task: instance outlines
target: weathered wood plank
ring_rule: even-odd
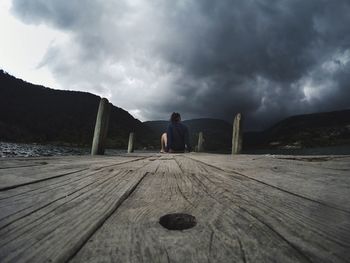
[[[0,207],[1,211],[0,218],[0,228],[5,226],[20,218],[22,218],[31,213],[47,206],[76,192],[99,180],[102,175],[107,174],[117,168],[120,171],[131,169],[130,162],[135,162],[144,158],[138,158],[132,160],[121,162],[117,162],[103,166],[100,165],[91,167],[79,172],[67,174],[67,175],[54,178],[49,178],[55,180],[45,180],[26,187],[17,188],[10,191],[2,192],[0,196]],[[135,163],[132,169],[136,168]]]
[[[327,204],[332,207],[336,207],[350,212],[350,202],[348,201],[350,197],[350,156],[333,156],[295,157],[277,156],[245,155],[235,156],[233,160],[229,156],[223,155],[208,155],[194,154],[189,157],[228,172],[243,175],[261,182],[307,198]]]
[[[96,159],[90,158],[84,159],[72,157],[69,159],[58,159],[54,162],[50,164],[49,160],[45,161],[44,162],[45,158],[39,162],[37,161],[33,161],[24,166],[13,166],[6,168],[0,170],[0,191],[2,191],[33,183],[39,182],[48,179],[50,179],[68,175],[88,170],[91,167],[96,166],[96,170],[100,166],[112,165],[116,162],[128,162],[141,157],[135,157],[126,159],[124,158],[113,159],[109,158],[104,159],[94,158]]]
[[[198,164],[198,172],[194,172],[192,167],[196,167],[186,158],[179,158],[182,162],[182,166],[185,172],[190,173],[194,176],[207,188],[208,194],[210,194],[222,203],[226,208],[231,208],[235,206],[241,210],[242,214],[247,213],[255,218],[279,236],[280,242],[284,242],[288,244],[305,257],[305,259],[317,262],[327,262],[331,261],[338,262],[346,262],[350,260],[350,256],[348,250],[350,247],[350,213],[318,202],[295,195],[282,189],[267,185],[238,174],[224,172],[220,169],[215,168],[204,163]]]
[[[74,156],[60,156],[38,157],[27,157],[5,158],[0,158],[0,173],[4,169],[36,166],[47,165],[54,164],[52,165],[79,163],[92,164],[100,162],[105,162],[117,159],[128,159],[133,157],[137,157],[146,156],[145,154],[135,154],[131,155],[119,154],[120,155],[108,156],[96,156],[92,157],[88,155]]]
[[[51,189],[52,183],[45,185],[41,185],[41,190],[27,193],[14,201],[14,206],[22,207],[31,200],[34,204],[27,209],[21,210],[4,218],[6,223],[0,230],[0,257],[3,262],[48,261],[64,261],[70,258],[86,240],[122,202],[134,189],[147,173],[139,170],[152,162],[146,159],[136,161],[131,165],[126,165],[122,168],[118,166],[100,169],[98,173],[88,175],[74,184],[69,184],[60,182],[56,189]],[[10,204],[11,200],[5,199],[5,205]],[[4,200],[0,200],[0,204],[3,204]]]
[[[136,190],[91,238],[73,259],[74,262],[98,261],[113,262],[169,261],[174,262],[222,262],[275,261],[280,262],[331,261],[344,262],[348,261],[347,250],[349,243],[349,214],[338,210],[329,208],[305,199],[241,176],[229,174],[179,155],[174,157],[157,161],[160,165],[155,174],[148,175]],[[170,231],[163,228],[157,223],[160,216],[172,212],[187,212],[197,217],[198,224],[195,228],[183,231]],[[332,216],[338,217],[335,221]]]
[[[5,177],[13,171],[16,176],[33,177],[28,184],[0,191],[0,260],[6,262],[42,261],[107,262],[259,262],[350,262],[350,218],[349,205],[344,202],[350,198],[349,175],[349,157],[324,157],[305,160],[305,157],[257,156],[240,155],[235,157],[222,155],[194,154],[170,154],[164,155],[132,154],[127,156],[71,159],[67,158],[47,159],[48,164],[27,169],[23,167],[20,159],[7,161],[7,169],[0,169]],[[194,215],[197,219],[197,226],[183,231],[169,231],[158,223],[159,217],[172,212],[182,212]],[[85,170],[62,176],[50,177],[54,171],[50,166],[59,169],[81,168]],[[37,162],[35,158],[25,163],[29,165]]]

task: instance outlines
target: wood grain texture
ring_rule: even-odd
[[[280,188],[291,193],[298,195],[336,207],[350,212],[350,204],[349,200],[350,196],[350,156],[284,156],[256,155],[236,156],[232,157],[225,155],[212,155],[198,154],[189,156],[191,158],[199,161],[203,163],[233,174],[241,174],[246,177],[257,180],[259,182]]]
[[[200,154],[131,154],[115,157],[80,157],[9,159],[0,161],[0,178],[4,177],[5,186],[0,186],[0,262],[6,262],[159,262],[350,262],[350,238],[350,157],[345,156],[309,157],[264,156],[240,155],[235,156]],[[160,217],[169,213],[187,213],[196,217],[198,223],[195,227],[181,231],[171,231],[164,228],[158,222]]]

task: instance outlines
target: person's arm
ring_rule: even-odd
[[[186,126],[185,131],[184,139],[186,146],[187,150],[190,152],[192,151],[191,144],[190,146],[189,133],[188,129]]]
[[[171,149],[173,141],[173,137],[171,125],[168,125],[167,132],[167,143],[166,150],[169,151]]]

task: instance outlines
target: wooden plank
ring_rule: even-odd
[[[268,261],[285,262],[330,262],[328,261],[345,262],[349,260],[348,254],[350,226],[348,213],[327,207],[311,201],[235,174],[227,174],[222,171],[180,155],[169,155],[158,160],[159,166],[155,173],[148,174],[134,192],[90,239],[74,257],[72,262],[117,262],[219,262],[264,262]],[[158,221],[161,216],[173,212],[183,212],[195,215],[199,224],[194,228],[182,231],[169,231],[160,226]]]
[[[350,195],[350,156],[319,156],[301,157],[246,155],[235,156],[233,159],[226,155],[209,155],[193,154],[188,156],[191,158],[213,166],[224,171],[245,176],[275,187],[328,205],[332,207],[336,207],[343,210],[350,211],[350,202],[348,202]]]
[[[71,257],[88,238],[130,194],[147,173],[141,170],[153,161],[142,159],[132,163],[101,169],[95,174],[82,175],[81,179],[71,183],[51,180],[49,184],[40,183],[40,189],[36,188],[33,192],[28,191],[22,196],[14,195],[12,204],[20,210],[4,218],[5,222],[0,230],[0,257],[2,262],[20,262],[65,261]],[[12,198],[0,200],[0,205],[8,206],[12,202]],[[22,210],[25,204],[34,203],[29,209]]]
[[[350,196],[348,170],[349,158],[322,157],[307,160],[303,157],[237,156],[198,154],[168,154],[164,155],[134,154],[127,158],[121,156],[109,158],[90,159],[78,158],[70,163],[71,167],[85,167],[87,170],[24,185],[8,190],[0,191],[0,257],[2,262],[47,261],[60,262],[69,260],[77,262],[171,262],[272,262],[350,262],[350,215],[347,204],[340,203]],[[195,215],[198,224],[193,228],[181,231],[171,231],[164,228],[158,223],[159,217],[172,212],[181,212]],[[68,159],[58,159],[56,167],[69,167]],[[34,167],[36,172],[22,169],[23,176],[32,175],[41,170]],[[21,168],[9,168],[4,170],[18,172]],[[328,197],[320,194],[329,189]],[[43,174],[50,175],[50,171],[43,169]],[[336,188],[344,198],[337,196]],[[49,165],[55,166],[54,160]]]
[[[195,165],[188,159],[180,158],[181,164],[185,172],[190,173],[194,176],[208,189],[207,191],[228,208],[236,207],[255,218],[279,236],[280,242],[284,242],[288,244],[303,256],[305,260],[316,262],[348,262],[350,258],[348,251],[350,244],[350,213],[328,205],[296,195],[291,192],[271,186],[235,173],[228,173],[205,163],[197,164],[197,172],[194,172]]]
[[[28,167],[44,165],[51,164],[55,165],[62,164],[80,163],[91,164],[101,162],[99,161],[105,162],[112,159],[115,160],[115,158],[122,159],[126,159],[134,157],[146,156],[143,154],[132,154],[134,155],[118,154],[120,155],[106,156],[95,156],[93,157],[88,155],[74,156],[61,156],[39,157],[27,157],[5,158],[0,158],[0,173],[4,169],[16,168],[23,167]]]
[[[117,168],[121,171],[126,169],[130,170],[129,163],[132,161],[119,162],[115,162],[113,165],[109,164],[102,167],[101,165],[88,168],[76,173],[72,173],[62,176],[54,178],[49,178],[55,180],[48,180],[37,182],[34,184],[4,192],[4,190],[0,195],[0,207],[1,211],[0,220],[0,227],[3,227],[18,219],[23,217],[47,206],[52,203],[56,202],[61,199],[65,199],[69,195],[82,189],[98,180],[102,173],[108,174],[109,171],[112,171]],[[133,159],[133,161],[142,160],[143,158]]]
[[[71,157],[70,159],[59,159],[52,163],[43,160],[37,161],[33,161],[23,166],[13,166],[6,168],[0,170],[0,191],[2,191],[33,183],[39,182],[45,180],[65,176],[76,173],[81,172],[88,170],[92,165],[97,167],[94,169],[99,169],[100,166],[113,165],[117,162],[123,163],[124,162],[128,162],[143,157],[137,157],[129,158],[125,160],[125,158],[112,159],[108,158],[104,159],[98,158],[89,158],[83,159]]]

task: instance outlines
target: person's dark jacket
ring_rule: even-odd
[[[186,126],[180,122],[176,122],[169,124],[169,125],[167,129],[167,151],[171,150],[177,152],[184,152],[186,147],[188,151],[191,151],[191,146],[189,140],[189,132],[187,126]]]

